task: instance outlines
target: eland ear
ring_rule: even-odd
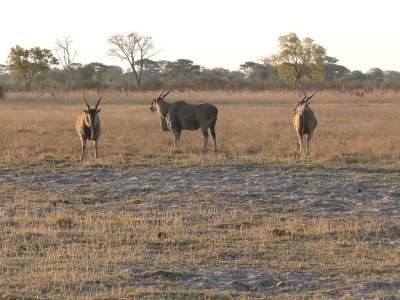
[[[96,112],[98,113],[102,110],[100,109],[96,110]]]
[[[91,112],[88,110],[82,110],[87,114],[89,114]]]

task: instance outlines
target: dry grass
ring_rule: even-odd
[[[49,209],[49,198],[34,198],[32,194],[19,196],[4,204],[14,207],[1,217],[0,273],[0,294],[13,299],[52,298],[78,298],[82,299],[107,298],[119,299],[124,298],[220,298],[241,297],[262,298],[266,295],[261,291],[267,287],[271,296],[328,298],[332,297],[357,296],[360,290],[367,289],[366,295],[382,296],[384,288],[372,288],[374,295],[364,285],[368,282],[382,283],[399,275],[399,249],[396,240],[396,231],[400,225],[399,220],[386,221],[368,217],[314,217],[292,214],[265,214],[251,212],[245,208],[230,210],[222,208],[232,206],[227,200],[202,198],[201,205],[189,197],[185,202],[179,195],[138,197],[129,197],[111,211],[107,207],[110,203],[96,206],[79,204],[79,199],[69,205],[60,204],[53,210]],[[275,272],[271,282],[258,282],[260,290],[250,290],[251,285],[236,288],[230,292],[224,291],[224,282],[235,287],[230,272],[236,272],[234,276],[241,277],[240,271],[252,270],[254,278],[265,272]],[[151,204],[158,201],[171,206],[166,211]],[[217,283],[207,290],[207,285],[213,275]],[[389,288],[384,296],[394,295],[397,291]],[[199,289],[196,282],[202,283],[204,287]],[[172,207],[179,200],[180,207]]]
[[[149,93],[139,94],[103,94],[101,118],[103,129],[99,149],[103,164],[161,164],[172,163],[196,165],[206,160],[210,163],[245,162],[292,162],[304,159],[298,156],[297,139],[292,124],[292,110],[297,97],[295,93],[262,92],[256,93],[198,92],[200,93],[171,93],[168,100],[187,99],[192,102],[213,102],[219,107],[219,117],[217,125],[217,135],[220,151],[215,155],[208,155],[206,159],[200,155],[202,137],[200,132],[183,131],[180,152],[174,152],[171,134],[160,132],[158,116],[149,112],[149,103],[154,95]],[[400,95],[388,92],[384,94],[377,92],[358,97],[348,94],[319,92],[313,101],[312,106],[319,121],[311,147],[311,161],[319,163],[331,163],[398,164],[400,153],[400,144],[399,125],[397,114],[400,104]],[[62,96],[43,95],[39,96],[13,94],[0,108],[0,123],[2,130],[0,150],[0,160],[18,162],[60,160],[74,162],[79,154],[80,143],[74,127],[77,114],[84,108],[80,94]],[[93,150],[89,144],[89,161],[93,161]],[[93,102],[98,95],[89,95]]]
[[[400,224],[397,211],[389,216],[375,212],[400,195],[393,184],[398,176],[400,149],[399,123],[397,117],[400,104],[400,94],[368,93],[362,98],[346,94],[318,93],[312,105],[319,121],[311,147],[311,158],[298,157],[296,136],[291,121],[296,94],[292,93],[215,93],[169,94],[170,100],[187,99],[193,102],[213,102],[220,110],[217,131],[220,148],[218,153],[201,154],[202,141],[201,132],[183,132],[181,151],[174,152],[171,134],[160,132],[157,116],[148,110],[152,94],[104,94],[101,115],[103,131],[99,146],[101,159],[96,163],[90,148],[87,162],[79,164],[80,143],[74,127],[77,115],[84,106],[79,94],[59,95],[12,94],[0,106],[0,167],[2,171],[0,178],[0,299],[199,299],[332,298],[396,298],[400,288]],[[262,164],[258,169],[248,171],[258,179],[265,163],[279,166],[296,165],[281,171],[288,173],[285,179],[294,180],[298,174],[312,172],[306,165],[364,165],[361,169],[355,168],[346,173],[350,180],[356,173],[358,180],[345,187],[373,181],[390,171],[391,184],[380,181],[376,184],[377,193],[363,199],[363,189],[342,199],[338,191],[347,179],[320,177],[318,183],[326,182],[323,192],[316,190],[321,204],[312,203],[307,211],[301,210],[307,198],[300,201],[295,191],[289,190],[281,194],[265,186],[261,200],[233,187],[226,196],[198,191],[191,187],[180,191],[134,192],[111,196],[104,192],[109,186],[107,173],[100,179],[76,184],[51,182],[53,173],[62,178],[66,169],[88,176],[98,171],[113,169],[118,174],[145,169],[156,172],[175,166],[184,169],[188,166],[204,169],[232,164],[245,165]],[[338,206],[352,207],[352,211],[322,213],[311,208],[326,203]],[[317,172],[299,184],[298,189],[310,193],[310,181],[319,176]],[[382,167],[378,171],[365,169],[378,165]],[[52,184],[60,184],[60,190],[54,191]],[[287,204],[289,196],[293,204],[290,210]],[[87,95],[93,102],[97,95]],[[149,184],[157,186],[157,182],[149,180]],[[228,178],[227,185],[237,177]],[[79,189],[94,193],[80,193]]]

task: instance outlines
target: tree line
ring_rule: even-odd
[[[158,53],[155,49],[151,38],[133,32],[126,35],[119,34],[111,36],[108,40],[110,47],[108,54],[124,61],[130,66],[127,70],[115,65],[108,65],[98,62],[83,64],[76,62],[76,52],[72,48],[73,40],[69,37],[56,40],[54,51],[38,47],[25,49],[18,45],[11,48],[7,63],[0,66],[0,93],[5,88],[9,90],[21,90],[44,89],[56,90],[95,89],[138,90],[158,90],[166,86],[171,86],[179,90],[191,89],[196,90],[242,90],[285,89],[308,85],[324,89],[371,89],[376,88],[400,90],[400,71],[384,71],[379,68],[372,68],[366,73],[359,71],[351,71],[338,63],[339,59],[327,55],[325,48],[308,37],[301,39],[295,33],[279,36],[279,52],[266,57],[262,57],[252,61],[243,62],[237,70],[233,71],[222,68],[209,69],[196,64],[189,59],[179,59],[175,61],[156,60],[152,58]]]

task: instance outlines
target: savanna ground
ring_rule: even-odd
[[[148,110],[153,94],[108,93],[104,92],[100,112],[103,129],[99,145],[100,159],[95,161],[90,143],[86,162],[78,163],[80,143],[74,127],[77,114],[85,107],[80,94],[59,95],[11,94],[0,105],[0,298],[13,299],[101,299],[148,298],[152,299],[355,298],[397,298],[400,294],[400,142],[398,113],[400,106],[400,94],[375,92],[360,97],[346,93],[318,92],[311,102],[319,122],[311,147],[311,157],[305,158],[297,154],[297,141],[291,121],[293,108],[298,96],[295,92],[226,93],[171,93],[168,100],[186,99],[192,102],[212,102],[220,108],[217,129],[219,152],[201,153],[202,137],[200,132],[183,132],[180,151],[173,151],[171,134],[161,132],[158,118]],[[87,97],[93,104],[99,97],[90,93]]]

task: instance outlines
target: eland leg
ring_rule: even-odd
[[[309,153],[309,144],[312,137],[312,134],[308,134],[307,136],[306,145],[306,154],[308,157]]]
[[[217,150],[217,145],[216,138],[215,127],[210,127],[210,132],[213,139],[214,145],[214,152],[218,151]]]
[[[95,155],[95,159],[98,159],[99,155],[98,154],[98,141],[96,140],[94,140],[94,147]]]
[[[208,137],[208,128],[201,128],[201,129],[204,139],[203,152],[206,152],[207,151]]]
[[[86,148],[86,138],[85,138],[81,136],[81,138],[80,136],[82,146],[81,147],[81,156],[79,161],[82,161],[84,157]]]
[[[172,131],[174,139],[174,145],[175,149],[179,149],[179,144],[180,140],[181,132],[180,130],[173,129]]]
[[[298,134],[299,148],[299,153],[302,154],[303,148],[303,144],[302,146],[303,139],[301,134]]]

